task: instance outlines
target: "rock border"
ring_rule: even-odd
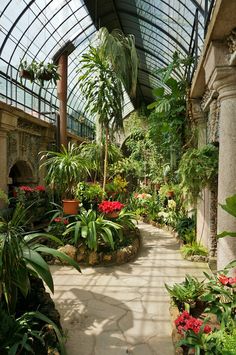
[[[77,248],[73,246],[68,244],[57,249],[71,257],[79,263],[79,265],[88,266],[104,266],[121,265],[129,262],[134,260],[137,256],[141,246],[141,238],[140,233],[138,228],[134,231],[130,232],[134,234],[131,244],[122,247],[114,251],[108,252],[100,252],[92,251],[88,252],[88,250],[82,245]],[[54,260],[54,264],[62,263],[60,261]]]

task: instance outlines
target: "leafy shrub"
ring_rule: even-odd
[[[91,250],[97,251],[99,243],[103,242],[111,247],[111,249],[114,249],[114,238],[118,235],[121,239],[123,234],[119,231],[123,228],[119,224],[112,221],[106,219],[102,216],[97,216],[96,212],[92,210],[82,210],[80,214],[75,217],[76,221],[69,224],[66,229],[64,235],[73,234],[72,239],[73,244],[77,246],[80,240],[84,241],[87,247]]]
[[[203,294],[205,289],[204,282],[205,281],[200,281],[196,278],[192,276],[186,274],[185,279],[182,283],[175,284],[171,287],[165,284],[165,286],[170,295],[171,298],[175,304],[179,306],[180,309],[184,309],[188,311],[189,311],[190,305],[196,302]]]
[[[189,149],[182,157],[179,167],[179,173],[181,181],[181,186],[185,191],[186,197],[194,202],[199,195],[201,190],[205,188],[207,185],[212,184],[215,180],[217,176],[218,170],[218,150],[213,144],[208,144],[199,149],[195,148],[193,149]]]
[[[184,258],[190,257],[194,255],[207,256],[208,254],[208,250],[203,246],[196,242],[192,242],[191,244],[186,244],[182,246],[180,250]]]

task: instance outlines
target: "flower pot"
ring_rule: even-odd
[[[105,215],[107,216],[105,217],[112,218],[118,218],[119,217],[119,213],[121,212],[117,211],[114,211]]]
[[[19,76],[22,78],[33,81],[34,78],[31,72],[27,70],[24,69],[20,71]]]
[[[52,73],[47,72],[43,72],[45,73],[40,73],[42,74],[38,75],[38,79],[44,81],[50,81],[53,77]]]
[[[69,214],[74,215],[78,213],[78,209],[79,201],[75,200],[65,200],[61,201],[63,202],[63,211],[65,214]]]
[[[170,198],[173,198],[174,196],[174,191],[170,190],[171,191],[167,191],[166,196]]]

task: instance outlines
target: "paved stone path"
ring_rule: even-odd
[[[189,262],[181,258],[176,240],[167,232],[143,223],[138,223],[143,240],[143,247],[137,259],[133,262],[119,266],[107,267],[84,268],[81,274],[68,267],[51,266],[55,285],[55,292],[53,298],[60,313],[63,327],[68,331],[68,338],[67,345],[68,355],[170,355],[174,354],[171,338],[171,328],[169,316],[169,297],[164,287],[164,283],[172,284],[183,280],[186,273],[202,277],[202,271],[208,271],[206,264]]]

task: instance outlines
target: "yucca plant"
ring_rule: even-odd
[[[96,212],[92,210],[84,210],[76,217],[77,221],[73,222],[67,226],[67,230],[65,231],[64,235],[71,234],[73,233],[73,242],[76,246],[81,239],[82,239],[90,250],[97,250],[99,245],[99,241],[103,241],[113,249],[114,249],[114,237],[118,236],[122,237],[121,230],[122,228],[119,224],[104,218],[100,214],[98,217]]]
[[[89,174],[89,169],[88,164],[86,160],[80,156],[80,151],[78,146],[74,143],[69,143],[67,148],[62,145],[60,152],[50,151],[42,152],[40,160],[42,161],[40,168],[47,167],[46,181],[62,192],[64,198],[73,198],[76,186],[79,181],[83,178]]]
[[[60,259],[68,263],[80,271],[79,265],[72,259],[63,253],[39,243],[39,239],[43,238],[51,240],[58,244],[62,244],[62,242],[57,238],[51,235],[42,233],[37,233],[27,234],[24,230],[24,224],[26,220],[26,216],[27,210],[25,210],[18,204],[10,221],[0,219],[0,297],[4,298],[10,314],[14,314],[18,293],[19,291],[26,297],[30,290],[30,275],[33,275],[42,279],[53,293],[54,289],[52,277],[49,267],[41,255],[41,253],[49,254]]]

